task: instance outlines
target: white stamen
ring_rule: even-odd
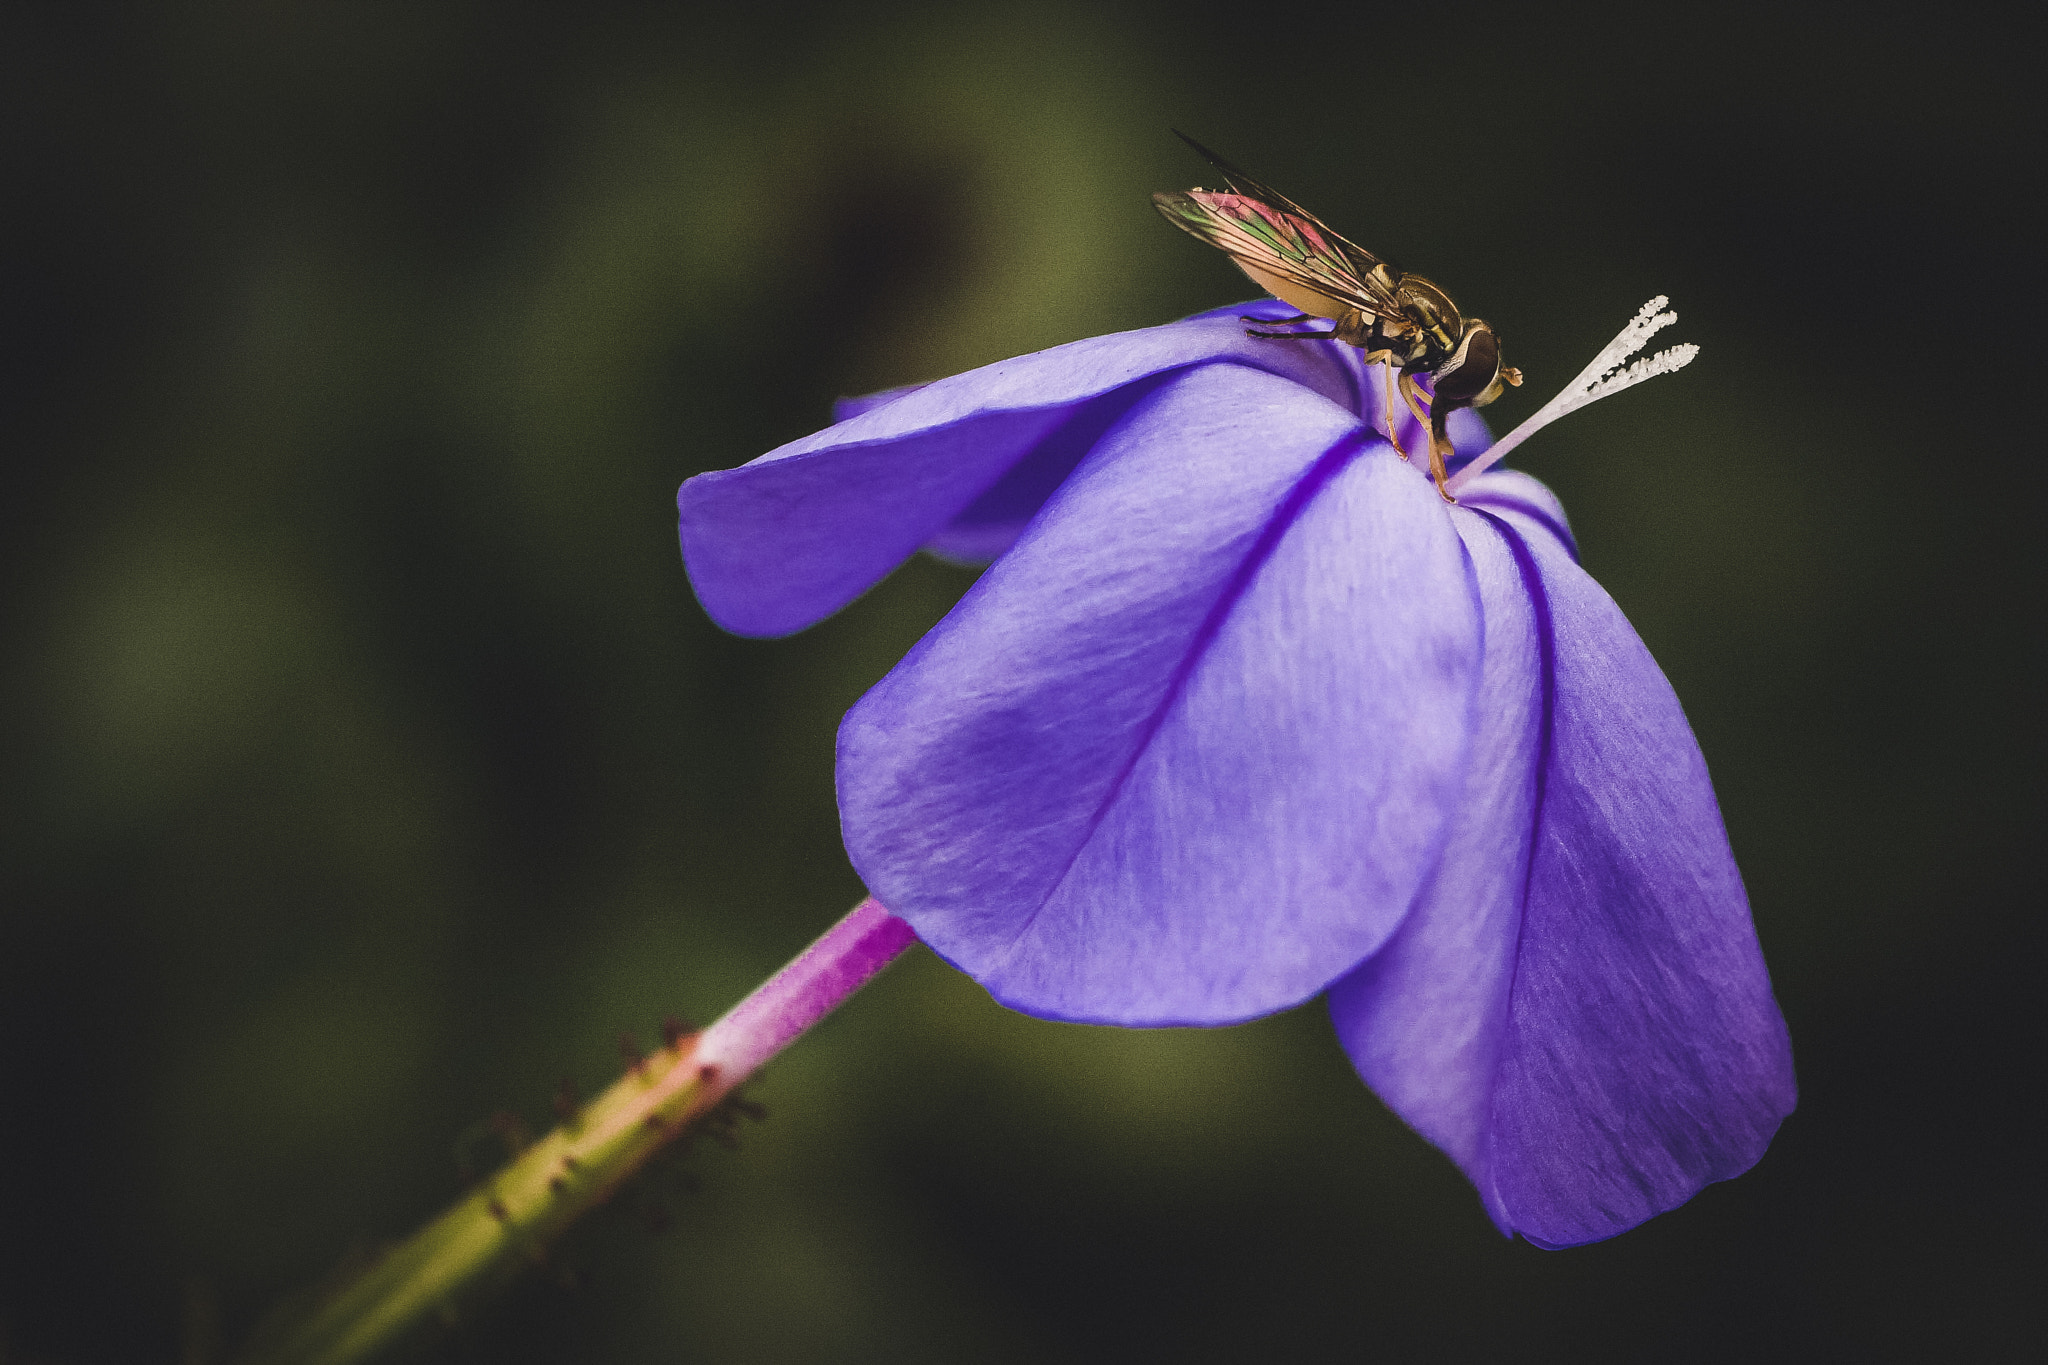
[[[1683,368],[1699,353],[1699,346],[1686,342],[1622,367],[1624,361],[1641,349],[1653,334],[1678,320],[1675,312],[1663,311],[1669,298],[1660,295],[1645,304],[1636,316],[1563,391],[1447,481],[1446,490],[1454,494],[1542,428],[1573,411],[1653,377]]]

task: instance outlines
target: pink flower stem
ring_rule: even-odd
[[[844,1001],[917,940],[909,926],[869,897],[698,1037],[693,1060],[701,1067],[717,1067],[720,1092],[740,1083]]]

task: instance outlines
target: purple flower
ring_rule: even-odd
[[[1269,302],[1055,348],[854,405],[840,423],[739,468],[692,478],[679,495],[684,553],[698,595],[716,622],[743,635],[784,635],[838,611],[916,550],[995,561],[949,615],[845,717],[837,780],[846,847],[865,884],[927,943],[1013,1008],[1047,1018],[1136,1026],[1231,1024],[1327,995],[1340,1040],[1368,1085],[1466,1172],[1498,1227],[1551,1247],[1608,1238],[1753,1165],[1795,1100],[1790,1053],[1704,764],[1672,690],[1612,600],[1579,568],[1561,507],[1533,478],[1498,470],[1466,480],[1454,507],[1385,441],[1379,374],[1340,343],[1248,340],[1238,317]],[[1467,411],[1450,428],[1464,461],[1487,440]],[[1402,446],[1424,452],[1424,433],[1402,412]]]

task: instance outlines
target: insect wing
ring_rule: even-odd
[[[1320,221],[1311,213],[1275,189],[1256,180],[1186,134],[1172,130],[1183,142],[1222,173],[1234,191],[1278,207],[1321,227]]]
[[[1223,174],[1227,182],[1236,192],[1283,210],[1311,226],[1350,259],[1354,271],[1363,278],[1383,261],[1374,253],[1336,232],[1315,215],[1271,186],[1252,177],[1197,141],[1178,130],[1173,130],[1176,136]]]
[[[1154,194],[1154,204],[1170,222],[1227,254],[1260,285],[1309,314],[1334,318],[1354,308],[1376,316],[1392,315],[1395,304],[1390,294],[1362,271],[1338,239],[1310,215],[1293,212],[1244,193],[1196,192]]]

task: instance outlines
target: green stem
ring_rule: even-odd
[[[916,941],[908,927],[869,898],[704,1033],[684,1036],[638,1063],[621,1079],[435,1220],[311,1305],[265,1325],[241,1358],[245,1365],[341,1365],[367,1359],[426,1319],[453,1311],[458,1301],[543,1259],[546,1247],[577,1218],[603,1201],[662,1148],[720,1103],[755,1071]]]

